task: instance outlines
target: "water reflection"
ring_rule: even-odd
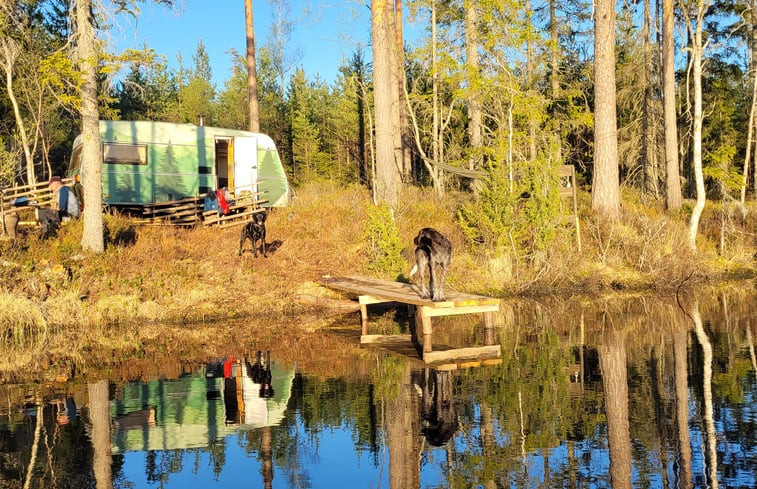
[[[130,382],[116,388],[110,407],[110,415],[113,419],[113,453],[136,451],[173,450],[209,447],[216,441],[241,431],[278,425],[283,418],[289,399],[294,370],[270,363],[270,353],[257,352],[255,361],[244,358],[238,359],[232,356],[209,364],[204,368],[176,379],[156,379],[145,382]]]
[[[757,482],[754,333],[757,323],[757,299],[754,294],[736,291],[712,296],[683,297],[680,308],[677,300],[638,300],[621,303],[567,304],[511,303],[503,313],[493,338],[475,322],[446,320],[434,329],[434,346],[451,345],[460,353],[468,345],[501,345],[501,355],[494,361],[448,358],[435,364],[376,344],[360,345],[358,325],[353,336],[329,332],[253,346],[248,354],[238,352],[216,360],[184,363],[171,374],[143,378],[133,367],[130,378],[95,376],[62,384],[4,384],[0,391],[0,487],[293,487],[367,487],[402,488],[441,487],[754,487]]]

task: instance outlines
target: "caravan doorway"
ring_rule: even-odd
[[[216,185],[216,189],[225,188],[229,188],[234,186],[233,177],[233,147],[231,138],[215,138],[215,163]]]

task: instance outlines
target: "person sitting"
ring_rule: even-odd
[[[212,190],[207,193],[204,202],[204,211],[215,210],[221,215],[227,215],[230,211],[230,205],[234,203],[230,198],[229,191],[225,188],[220,188],[214,191]]]
[[[57,176],[53,176],[48,183],[48,187],[53,193],[52,204],[50,208],[37,208],[37,219],[41,225],[41,236],[47,238],[55,235],[61,222],[79,217],[81,210],[78,200],[69,187],[63,185],[61,178]]]
[[[63,221],[78,218],[81,211],[78,199],[72,190],[67,186],[63,184],[59,176],[53,176],[49,181],[48,186],[53,192],[53,209],[58,212],[58,220]]]
[[[218,211],[219,207],[219,203],[216,195],[216,191],[210,190],[206,195],[204,201],[204,211],[211,211],[213,210]]]

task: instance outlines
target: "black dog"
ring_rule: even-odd
[[[444,288],[447,269],[450,263],[452,248],[451,243],[439,232],[431,228],[422,228],[413,241],[416,246],[415,255],[416,263],[410,273],[411,278],[418,271],[420,271],[420,296],[425,299],[430,297],[432,301],[445,301]],[[429,276],[429,283],[427,287],[427,272]]]
[[[266,211],[253,213],[253,220],[243,226],[241,233],[238,255],[241,256],[243,252],[243,247],[246,240],[250,239],[252,246],[252,250],[255,258],[258,258],[256,243],[259,239],[261,241],[262,245],[261,245],[263,256],[267,258],[266,247],[266,230],[265,223],[267,216]]]

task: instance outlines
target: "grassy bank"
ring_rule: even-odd
[[[284,324],[304,325],[302,318],[314,317],[323,312],[316,298],[327,293],[314,284],[323,275],[368,274],[397,279],[397,274],[375,269],[376,237],[366,232],[372,203],[367,190],[315,184],[299,189],[290,207],[274,210],[267,221],[269,258],[237,257],[240,228],[223,229],[207,228],[185,229],[157,226],[137,226],[125,218],[107,216],[107,251],[100,256],[86,255],[80,251],[81,222],[64,226],[58,239],[38,240],[32,232],[15,241],[0,243],[0,342],[4,350],[14,352],[16,366],[50,355],[85,355],[92,350],[138,351],[147,340],[163,333],[155,324],[179,325],[188,323],[214,325],[216,333],[187,328],[201,342],[209,342],[225,322],[246,318],[258,327],[274,330]],[[697,254],[687,251],[688,208],[672,217],[630,195],[624,195],[624,218],[618,223],[603,222],[588,211],[588,195],[581,195],[582,253],[576,253],[575,229],[561,226],[548,251],[530,256],[507,253],[496,255],[464,239],[455,217],[463,196],[452,194],[441,200],[428,190],[408,189],[394,217],[406,271],[412,262],[412,237],[424,226],[434,226],[450,238],[454,250],[448,285],[455,290],[505,297],[520,295],[635,292],[672,290],[681,283],[754,280],[756,273],[757,210],[706,208]],[[234,331],[219,331],[229,337]]]

